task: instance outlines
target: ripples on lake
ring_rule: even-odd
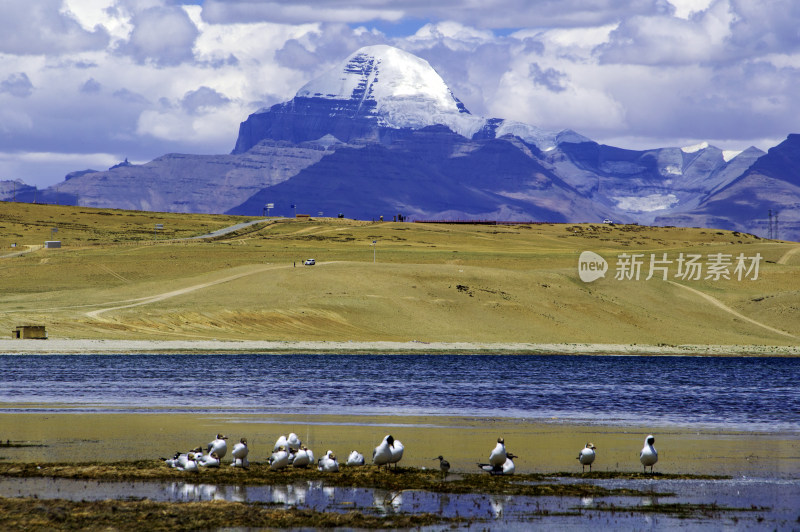
[[[48,410],[65,403],[80,411],[204,411],[277,414],[426,415],[485,416],[605,423],[694,424],[731,429],[767,430],[800,430],[800,362],[791,358],[645,357],[615,356],[412,355],[16,355],[5,355],[0,381],[0,411],[19,412],[16,403],[37,403],[38,407],[24,407],[24,411]]]

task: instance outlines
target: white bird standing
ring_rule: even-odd
[[[305,468],[312,462],[313,458],[313,454],[304,446],[298,450],[292,463],[293,467],[300,468]]]
[[[389,464],[392,454],[392,444],[394,443],[394,439],[391,435],[387,435],[379,445],[373,450],[373,462],[375,466],[380,466]]]
[[[596,447],[590,442],[586,444],[585,448],[580,451],[577,458],[582,465],[584,472],[585,470],[585,466],[589,465],[591,473],[592,468],[592,464],[596,457],[595,451]]]
[[[227,445],[226,441],[228,437],[221,434],[217,434],[216,439],[209,443],[207,447],[207,453],[211,454],[212,452],[217,454],[220,459],[224,458],[227,452]]]
[[[318,465],[318,470],[325,472],[339,472],[339,465],[335,455],[330,449],[324,457],[320,458]]]
[[[497,444],[490,454],[489,460],[489,464],[493,466],[502,466],[505,462],[507,458],[506,450],[504,444],[504,438],[498,437]]]
[[[348,457],[346,464],[349,466],[361,466],[365,465],[365,460],[363,454],[362,454],[356,450],[353,450]]]
[[[232,454],[233,462],[231,465],[235,467],[241,467],[246,468],[249,466],[249,462],[247,458],[249,451],[246,438],[241,438],[239,442],[235,444],[232,450]]]
[[[646,472],[646,467],[650,465],[652,474],[653,470],[653,466],[658,460],[658,454],[656,450],[653,446],[655,439],[653,435],[648,435],[645,441],[645,443],[640,453],[640,461],[644,467],[644,471]]]
[[[404,450],[404,446],[400,440],[395,439],[391,446],[391,457],[389,461],[390,464],[395,464],[395,468],[397,467],[397,463],[402,459]]]
[[[289,465],[289,454],[284,447],[280,447],[277,451],[272,454],[268,461],[270,470],[277,470],[285,468]]]

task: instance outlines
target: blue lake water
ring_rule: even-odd
[[[693,425],[733,430],[800,431],[800,359],[784,358],[461,355],[125,355],[4,355],[0,383],[0,412],[36,412],[54,410],[68,404],[73,412],[163,412],[182,411],[281,414],[410,415],[504,417],[602,424]]]

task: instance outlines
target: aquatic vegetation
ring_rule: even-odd
[[[272,472],[267,464],[251,464],[249,469],[228,467],[191,473],[174,470],[158,460],[122,462],[22,464],[0,463],[0,476],[29,478],[34,477],[49,477],[100,480],[201,480],[206,483],[245,485],[282,485],[307,480],[322,481],[330,487],[358,487],[380,489],[396,492],[407,490],[424,490],[433,492],[458,494],[477,493],[528,496],[576,496],[580,497],[627,496],[639,496],[651,494],[639,490],[624,488],[610,489],[587,483],[559,483],[554,480],[555,474],[546,475],[532,474],[509,476],[493,476],[482,474],[453,474],[445,481],[438,470],[401,467],[391,471],[381,470],[376,467],[350,467],[343,465],[338,473],[326,473],[311,469],[286,469]],[[588,474],[583,478],[646,478],[641,474],[623,472],[616,474],[607,472]],[[657,474],[656,478],[677,479],[685,476]],[[557,476],[576,476],[565,473]]]
[[[35,490],[16,498],[0,498],[0,529],[67,530],[107,528],[127,530],[190,530],[226,527],[257,528],[353,528],[484,527],[489,523],[502,526],[534,519],[567,519],[558,523],[573,523],[570,519],[599,518],[638,526],[642,515],[658,514],[668,519],[696,519],[763,520],[767,514],[775,522],[786,517],[763,506],[744,507],[741,500],[732,499],[703,503],[685,500],[686,493],[697,480],[704,485],[727,477],[620,472],[523,474],[512,476],[493,476],[481,473],[453,473],[445,480],[438,469],[403,467],[389,471],[373,466],[350,467],[343,465],[338,473],[324,473],[312,468],[304,470],[289,468],[273,472],[266,463],[251,464],[249,469],[226,467],[189,472],[178,471],[157,460],[107,463],[0,463],[0,479],[19,478],[50,485],[63,479],[75,482],[76,493],[65,483],[40,498]],[[186,487],[214,487],[200,499],[193,498],[160,499],[159,492],[126,492],[133,484]],[[326,492],[327,504],[307,506],[303,497],[288,503],[287,492],[308,493],[303,486]],[[102,501],[84,491],[89,481],[96,481]],[[658,490],[663,482],[683,495]],[[248,487],[252,497],[228,499],[231,493],[242,496]],[[613,488],[598,486],[596,480],[612,480]],[[128,486],[115,499],[115,485]],[[638,487],[645,485],[644,489],[628,489],[626,481]],[[334,489],[345,497],[333,496]]]
[[[670,503],[666,504],[660,503],[656,503],[647,505],[625,506],[610,504],[606,504],[601,502],[593,506],[592,510],[611,512],[628,512],[660,514],[666,514],[681,518],[688,518],[701,517],[713,519],[718,518],[724,514],[728,513],[749,512],[765,512],[770,508],[757,506],[747,507],[730,507],[713,503],[706,504],[702,503]]]
[[[110,500],[89,502],[74,502],[57,499],[52,500],[0,498],[0,527],[7,530],[71,530],[102,529],[156,531],[210,530],[225,527],[292,529],[309,527],[318,528],[400,528],[407,529],[446,523],[456,524],[465,520],[458,518],[444,518],[431,513],[417,514],[392,514],[384,516],[368,515],[358,511],[344,513],[322,512],[294,509],[276,509],[257,504],[249,504],[220,501],[197,503],[160,503],[147,500],[129,501]]]
[[[682,474],[667,474],[659,472],[652,473],[648,472],[644,473],[640,471],[594,471],[592,472],[562,472],[550,473],[542,475],[543,478],[549,478],[554,477],[602,480],[610,479],[621,480],[646,479],[681,480],[721,480],[733,478],[725,475]]]

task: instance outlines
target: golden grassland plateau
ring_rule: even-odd
[[[618,344],[659,346],[694,345],[771,346],[795,351],[800,341],[800,243],[765,240],[748,234],[710,229],[598,224],[469,225],[374,222],[324,218],[305,220],[275,218],[214,238],[192,238],[256,218],[215,215],[158,213],[65,206],[1,203],[0,208],[0,330],[10,331],[19,324],[44,324],[51,339],[162,340],[227,340],[353,342],[446,342],[557,344]],[[762,255],[758,278],[681,280],[674,277],[675,260],[681,254]],[[587,249],[601,255],[610,263],[606,277],[587,284],[578,277],[578,256]],[[643,255],[645,263],[639,280],[615,280],[614,261],[623,253]],[[673,260],[671,277],[666,281],[658,274],[646,281],[649,256]],[[62,249],[41,249],[44,240],[61,240]],[[306,258],[315,258],[317,266],[302,266]]]

